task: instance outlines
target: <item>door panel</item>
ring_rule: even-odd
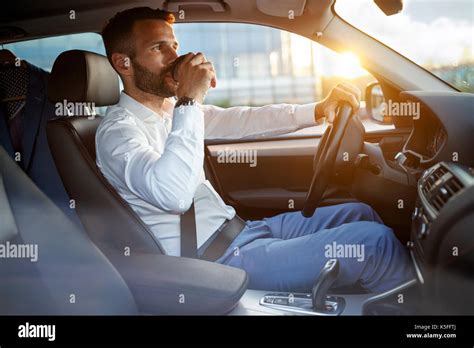
[[[302,139],[261,141],[232,144],[211,145],[207,147],[207,161],[208,177],[227,203],[233,206],[242,217],[248,219],[254,219],[277,214],[284,211],[301,209],[301,203],[304,199],[312,177],[313,156],[320,138],[306,138]]]
[[[247,151],[258,151],[258,156],[267,157],[296,156],[313,156],[319,142],[319,138],[286,139],[284,138],[280,140],[259,141],[238,143],[229,144],[209,145],[207,146],[212,157],[217,157],[219,153],[227,150],[244,152]]]
[[[270,216],[287,211],[296,211],[302,208],[313,173],[313,158],[320,140],[320,136],[280,136],[270,139],[227,141],[212,141],[206,142],[206,171],[207,177],[226,202],[236,208],[239,215],[245,219],[256,219]],[[397,130],[397,129],[366,133],[366,141],[380,143],[385,155],[392,159],[394,154],[400,150],[409,133],[408,129]],[[324,205],[348,201],[347,196],[335,187],[331,187],[331,200],[327,200]]]

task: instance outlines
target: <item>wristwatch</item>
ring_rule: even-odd
[[[181,106],[200,105],[199,104],[195,99],[188,97],[184,96],[180,98],[179,98],[175,105],[175,108],[179,108]]]

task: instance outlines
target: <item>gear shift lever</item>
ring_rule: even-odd
[[[319,311],[326,310],[326,295],[329,289],[333,284],[337,277],[339,270],[339,261],[336,259],[329,259],[326,263],[320,272],[315,284],[312,290],[312,295],[313,309]]]
[[[311,295],[307,293],[298,293],[294,294],[288,293],[271,293],[262,297],[260,301],[260,305],[281,310],[312,315],[337,316],[342,314],[345,308],[346,304],[344,297],[337,296],[333,295],[327,296],[328,291],[334,283],[337,278],[339,270],[339,263],[338,259],[329,259],[320,272],[318,277],[315,281]]]

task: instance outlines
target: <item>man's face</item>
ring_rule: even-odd
[[[133,79],[136,87],[144,92],[156,95],[165,98],[176,95],[177,88],[177,84],[172,77],[172,73],[170,63],[174,61],[177,57],[177,53],[178,43],[176,39],[171,25],[162,20],[142,20],[135,23],[133,30],[133,36],[135,40],[135,55],[131,62],[134,74]]]

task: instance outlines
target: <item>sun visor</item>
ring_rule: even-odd
[[[306,0],[282,0],[278,1],[272,0],[257,0],[256,5],[259,11],[265,14],[272,16],[283,17],[294,16],[294,17],[302,15],[306,4]]]

